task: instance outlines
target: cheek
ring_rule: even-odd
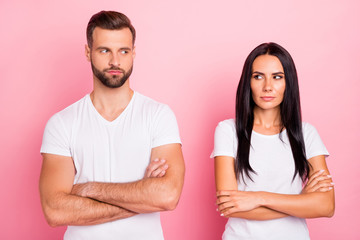
[[[279,95],[284,96],[285,88],[285,80],[284,82],[280,82],[276,87],[276,90]]]
[[[258,94],[259,96],[259,90],[261,93],[261,88],[255,84],[251,84],[250,87],[251,91],[251,95],[253,98],[257,96]]]

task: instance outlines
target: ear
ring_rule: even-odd
[[[132,58],[135,59],[136,55],[136,46],[133,46],[132,53]]]
[[[88,61],[90,62],[91,60],[91,51],[88,45],[86,43],[85,45],[85,55]]]

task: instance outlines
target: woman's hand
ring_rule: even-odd
[[[238,212],[245,211],[249,211],[254,209],[260,207],[261,198],[259,192],[249,192],[234,190],[222,190],[217,192],[217,199],[216,203],[218,206],[218,210],[221,214],[220,215],[225,217],[233,213]]]
[[[333,189],[334,184],[332,181],[331,176],[326,174],[325,171],[326,170],[319,170],[311,175],[308,180],[301,193],[304,194],[304,193],[319,192],[325,192],[329,191]]]

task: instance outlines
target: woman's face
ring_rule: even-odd
[[[280,61],[276,56],[270,55],[260,55],[254,60],[252,68],[252,74],[250,84],[251,85],[252,97],[257,107],[264,110],[267,110],[280,108],[280,105],[283,100],[284,93],[286,84],[285,79],[284,71],[282,65]]]

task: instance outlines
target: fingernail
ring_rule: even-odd
[[[161,173],[161,174],[165,174],[165,173],[164,169]]]
[[[165,163],[165,159],[161,159],[162,164],[164,161]]]
[[[329,183],[332,185],[334,185],[334,182]]]
[[[326,170],[320,170],[319,172],[321,173],[325,171]]]
[[[156,162],[160,160],[157,158],[153,160]]]
[[[334,188],[330,187],[329,186],[329,190],[332,190]]]
[[[167,163],[166,165],[165,163],[164,168],[167,169],[168,167]]]
[[[220,216],[224,216],[223,212],[222,214],[221,212]]]

